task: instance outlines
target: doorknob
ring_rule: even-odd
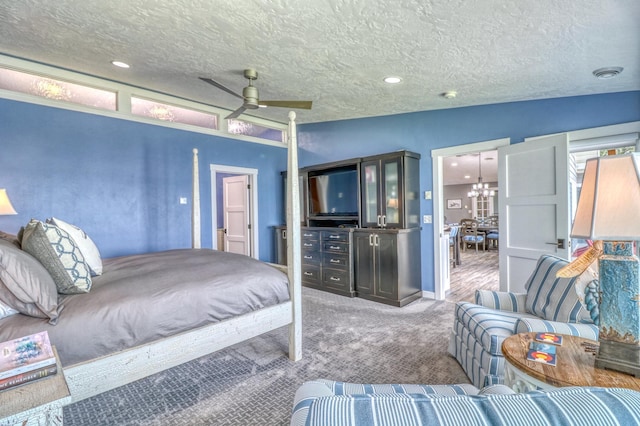
[[[557,242],[550,242],[544,243],[548,245],[553,245],[560,249],[564,249],[565,247],[565,239],[558,239]]]

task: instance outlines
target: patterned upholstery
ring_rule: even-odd
[[[449,343],[449,352],[460,364],[473,384],[478,387],[503,383],[504,369],[504,360],[501,350],[502,342],[514,333],[551,331],[563,334],[578,336],[594,340],[598,340],[598,327],[594,325],[589,312],[581,303],[575,288],[580,280],[593,280],[593,276],[586,273],[574,279],[555,279],[556,271],[566,264],[565,260],[546,255],[541,257],[527,284],[528,293],[519,293],[487,291],[476,291],[474,303],[460,302],[455,305],[454,321]],[[563,321],[553,321],[548,318],[567,319]],[[544,317],[535,313],[544,313]]]
[[[54,280],[59,293],[64,294],[88,293],[92,284],[90,269],[76,243],[67,232],[58,227],[35,220],[31,220],[24,229],[21,243],[23,250],[35,257],[45,268]]]
[[[525,285],[527,290],[526,307],[527,311],[541,318],[554,321],[577,323],[593,323],[589,312],[578,299],[575,288],[576,282],[584,276],[588,278],[588,273],[570,279],[566,278],[556,278],[556,273],[570,262],[563,259],[549,255],[542,255],[538,261],[536,268]]]
[[[628,425],[640,423],[640,393],[629,389],[609,388],[563,388],[551,391],[536,391],[517,395],[504,387],[492,387],[490,391],[475,394],[409,393],[380,393],[373,389],[359,393],[337,393],[330,383],[316,381],[303,384],[296,394],[290,426],[311,426],[382,425],[415,426],[428,424],[449,426],[498,425],[539,425],[543,424],[574,425],[599,425],[612,424]],[[366,389],[368,385],[358,385]]]
[[[318,379],[306,382],[297,390],[295,397],[291,425],[305,425],[310,406],[320,397],[370,395],[387,396],[430,395],[448,396],[469,395],[477,395],[480,391],[475,387],[469,384],[447,385],[396,384],[361,384],[340,382],[322,379]],[[488,393],[514,393],[510,389],[502,386],[503,389],[494,388],[488,389]]]

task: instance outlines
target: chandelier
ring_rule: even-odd
[[[483,182],[481,167],[482,153],[478,153],[479,163],[479,172],[478,183],[474,183],[472,186],[472,190],[468,192],[468,197],[473,198],[482,197],[486,198],[491,196],[491,197],[495,195],[495,191],[489,189],[489,184]]]

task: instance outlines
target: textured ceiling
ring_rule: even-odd
[[[0,0],[0,53],[65,68],[233,110],[239,106],[240,100],[197,79],[202,76],[212,78],[240,93],[246,83],[241,70],[256,67],[261,99],[313,100],[313,110],[298,110],[299,122],[316,122],[513,101],[635,90],[640,90],[640,0],[531,0],[273,0],[269,1],[249,0]],[[598,80],[591,71],[606,66],[624,66],[624,72],[614,79]],[[285,122],[288,110],[282,108],[259,109],[254,115]],[[391,86],[381,81],[387,74],[403,77],[401,84]],[[118,69],[109,63],[115,59],[130,63],[131,69]],[[440,94],[453,89],[459,93],[456,99],[446,100]]]

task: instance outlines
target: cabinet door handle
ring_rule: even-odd
[[[306,233],[302,235],[305,237],[312,237],[313,235],[314,234]]]
[[[341,279],[337,277],[332,276],[331,278],[330,276],[330,280],[333,281],[339,282]]]
[[[381,217],[379,214],[377,217],[377,223],[378,227],[381,227],[382,226],[381,221]]]
[[[286,234],[286,230],[283,230],[282,233],[282,237],[283,239],[287,239]]]
[[[374,236],[374,244],[376,247],[379,246],[379,236],[380,235],[376,234]]]
[[[339,239],[340,237],[340,235],[337,235],[333,234],[328,237],[331,239]]]
[[[306,256],[305,254],[304,259],[313,259],[313,256],[307,255]]]
[[[314,274],[312,273],[307,271],[303,273],[305,274],[304,275],[308,276],[312,276]]]
[[[328,247],[332,250],[339,250],[342,248],[338,246],[330,246]]]
[[[386,227],[387,225],[386,215],[383,215],[382,218],[382,227]]]
[[[304,245],[303,243],[304,247],[311,247],[314,245],[310,243],[304,243]]]
[[[329,262],[335,264],[341,263],[340,262],[340,260],[338,259],[330,259]]]
[[[373,246],[374,245],[373,240],[374,234],[370,234],[369,238],[369,242],[370,246]]]

